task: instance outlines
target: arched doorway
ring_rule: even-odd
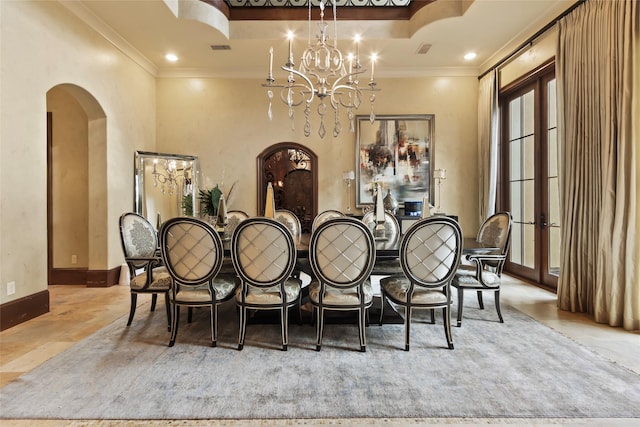
[[[48,241],[48,284],[83,284],[101,286],[106,282],[100,273],[106,264],[107,242],[105,230],[107,226],[106,203],[106,119],[104,111],[96,99],[84,89],[72,84],[61,84],[50,89],[46,94],[47,106],[47,219]]]
[[[317,214],[318,182],[317,163],[317,157],[315,153],[305,146],[291,142],[282,142],[269,147],[259,154],[257,159],[258,165],[258,178],[257,182],[258,194],[258,213],[264,212],[267,183],[271,182],[274,190],[276,209],[286,209],[292,211],[300,220],[303,233],[310,233],[313,219]]]

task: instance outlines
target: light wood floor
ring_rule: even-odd
[[[51,312],[0,333],[0,387],[32,369],[101,328],[117,320],[125,326],[129,302],[128,286],[115,286],[108,288],[88,288],[81,286],[49,286],[51,301]],[[556,308],[556,296],[551,293],[511,278],[503,280],[502,302],[514,307],[615,362],[640,374],[640,332],[631,332],[594,323],[589,316],[561,311]],[[503,425],[544,426],[553,425],[576,426],[640,426],[640,419],[492,419],[360,419],[320,420],[271,420],[141,421],[84,420],[80,421],[48,420],[0,420],[0,427],[53,426],[187,426],[228,425],[232,426],[291,425],[319,426],[324,425],[369,425],[394,426],[438,425],[468,426],[481,424],[486,425]],[[145,315],[149,307],[150,297],[140,296],[137,316]],[[158,302],[158,313],[164,315],[163,301]]]

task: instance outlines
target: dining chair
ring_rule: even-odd
[[[454,349],[451,327],[451,315],[450,310],[452,302],[450,285],[460,261],[462,250],[462,233],[458,222],[442,215],[419,220],[404,234],[400,244],[400,260],[403,276],[397,276],[380,279],[383,303],[387,299],[396,305],[404,307],[405,345],[406,352],[410,349],[410,328],[413,310],[422,309],[434,310],[442,307],[445,335],[449,349]],[[382,324],[384,311],[381,311],[380,324]]]
[[[224,237],[225,240],[230,240],[235,230],[240,223],[245,220],[249,218],[249,215],[245,212],[241,210],[231,210],[227,212],[227,224],[225,228]],[[221,268],[220,274],[230,274],[235,275],[235,270],[232,261],[228,257],[224,259],[223,264]]]
[[[288,210],[284,209],[276,209],[274,218],[279,222],[286,226],[286,227],[291,233],[294,239],[295,244],[299,244],[301,238],[302,232],[302,228],[301,223],[298,217],[292,212]]]
[[[497,314],[499,318],[500,324],[504,322],[500,307],[500,289],[502,272],[511,241],[512,215],[508,212],[498,212],[485,220],[479,229],[476,240],[482,242],[485,246],[498,248],[497,252],[472,254],[466,255],[466,259],[474,264],[459,266],[451,286],[457,289],[458,301],[457,326],[461,326],[464,302],[464,290],[476,290],[478,302],[480,309],[484,309],[483,292],[493,292]]]
[[[233,275],[219,275],[224,255],[222,240],[219,235],[210,224],[200,219],[189,217],[177,217],[167,220],[162,226],[160,232],[160,249],[164,262],[172,280],[170,294],[170,301],[173,308],[170,347],[174,346],[177,336],[179,324],[180,307],[184,306],[189,308],[206,307],[210,308],[211,336],[211,344],[214,348],[217,344],[217,326],[218,305],[232,298],[238,285]]]
[[[324,211],[317,214],[312,223],[312,231],[316,229],[318,225],[330,219],[340,217],[344,217],[345,214],[337,210],[333,210],[329,209]]]
[[[169,292],[171,279],[167,270],[162,264],[162,260],[158,252],[158,235],[156,230],[150,222],[143,216],[133,212],[129,212],[121,215],[119,219],[120,236],[124,257],[130,273],[130,309],[127,326],[130,326],[134,317],[137,305],[137,294],[152,294],[151,311],[155,311],[157,296],[164,295],[167,317],[168,328],[171,328],[171,318],[169,302]]]
[[[381,249],[388,248],[395,248],[399,243],[401,236],[401,229],[398,221],[392,213],[385,211],[385,221],[384,225],[385,233],[384,240],[377,240],[377,248]],[[378,259],[375,264],[372,275],[381,276],[388,276],[402,274],[402,270],[400,266],[400,262],[398,258],[390,259]],[[362,222],[375,234],[374,230],[377,224],[374,210],[363,215]]]
[[[281,319],[282,350],[286,351],[288,344],[288,315],[290,307],[300,306],[301,283],[299,279],[292,277],[297,255],[293,236],[288,228],[277,220],[264,217],[256,217],[245,220],[237,226],[231,242],[231,256],[233,264],[240,281],[240,286],[236,293],[236,302],[240,311],[240,322],[238,350],[242,350],[245,340],[248,310],[279,310]]]
[[[325,311],[357,311],[360,346],[360,351],[366,352],[365,322],[368,308],[372,305],[373,293],[370,277],[375,262],[376,248],[372,232],[366,225],[357,219],[349,217],[341,217],[327,220],[319,225],[310,237],[309,258],[315,278],[309,286],[309,298],[316,314],[316,352],[321,350],[325,320]]]

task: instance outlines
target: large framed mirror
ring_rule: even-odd
[[[171,154],[141,151],[136,151],[134,157],[134,210],[145,217],[154,224],[159,225],[162,221],[179,216],[199,216],[199,204],[197,200],[198,185],[197,181],[199,166],[197,157],[190,155]]]

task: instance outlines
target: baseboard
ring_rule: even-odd
[[[88,268],[55,268],[51,270],[51,275],[49,285],[76,285],[80,284],[85,285],[87,284],[87,278]]]
[[[87,281],[86,283],[87,287],[109,287],[118,284],[121,270],[121,266],[119,266],[109,270],[88,270],[87,275]]]
[[[49,312],[49,291],[45,290],[34,294],[11,301],[4,304],[0,305],[0,331],[2,331]]]
[[[50,285],[85,285],[88,287],[109,287],[118,284],[120,275],[121,267],[116,267],[109,270],[89,270],[85,268],[71,269],[73,268],[56,268],[52,269],[51,274]]]

